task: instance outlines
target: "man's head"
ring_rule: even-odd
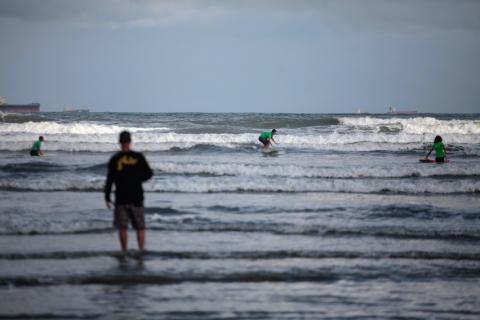
[[[131,141],[131,136],[130,132],[126,131],[122,131],[119,136],[119,142],[122,146],[122,149],[128,149],[130,145]]]
[[[43,136],[39,136],[39,140],[43,142],[44,141],[44,137]]]
[[[271,130],[272,135],[276,134],[277,130],[276,129],[272,129],[272,132]]]

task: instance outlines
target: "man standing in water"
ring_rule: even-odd
[[[121,147],[121,151],[112,156],[108,165],[108,172],[104,191],[106,204],[109,209],[113,206],[110,197],[113,182],[116,186],[115,193],[114,226],[119,230],[119,238],[122,250],[127,251],[128,235],[128,224],[129,220],[136,232],[139,251],[145,249],[145,223],[143,202],[144,198],[142,184],[153,176],[153,172],[145,158],[141,153],[135,152],[130,149],[131,141],[131,134],[127,131],[120,132],[119,141]]]

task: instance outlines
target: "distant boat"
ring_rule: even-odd
[[[87,113],[91,111],[88,109],[77,109],[67,106],[65,106],[63,110],[63,112],[67,112],[82,113]]]
[[[358,108],[355,113],[358,114],[367,114],[370,112],[367,112],[359,108]]]
[[[399,115],[412,115],[417,114],[417,112],[416,110],[412,110],[404,111],[406,110],[398,111],[397,112],[396,108],[391,106],[389,109],[388,113],[390,114]]]
[[[6,102],[6,98],[4,97],[0,97],[0,112],[5,113],[28,113],[39,112],[40,110],[40,104],[38,103],[24,104],[7,104]]]

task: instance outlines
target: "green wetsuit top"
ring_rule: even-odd
[[[42,141],[39,140],[35,141],[31,149],[33,151],[39,151],[41,147],[41,142]]]
[[[260,136],[260,138],[265,139],[271,139],[272,137],[272,132],[268,132],[268,131],[266,132],[262,132]]]
[[[445,157],[444,146],[443,142],[437,142],[439,143],[434,143],[432,147],[435,151],[436,156],[437,158],[441,158]]]

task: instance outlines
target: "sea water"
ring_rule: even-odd
[[[154,113],[40,113],[28,115],[2,115],[0,126],[0,318],[79,318],[160,319],[164,318],[267,319],[331,318],[338,319],[378,318],[383,319],[479,319],[480,312],[480,115],[456,115],[422,114],[410,116],[378,115]],[[118,148],[118,133],[125,129],[132,133],[133,149],[143,152],[155,173],[154,178],[144,184],[147,228],[147,252],[137,253],[133,230],[129,239],[130,252],[126,257],[120,254],[117,236],[112,227],[112,212],[106,209],[102,192],[108,159]],[[417,161],[427,154],[436,135],[441,135],[447,147],[448,164],[425,164]],[[260,132],[277,128],[275,153],[262,152],[258,138]],[[28,150],[40,134],[46,137],[42,147],[46,157],[29,157]]]

